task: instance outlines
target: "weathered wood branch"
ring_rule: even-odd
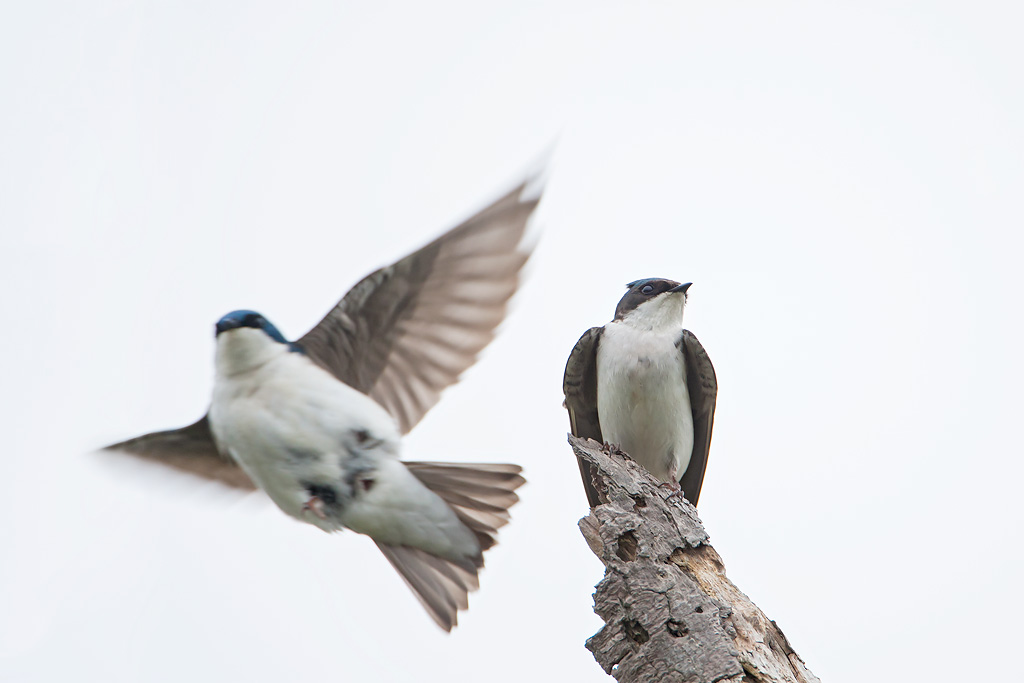
[[[606,572],[595,593],[595,611],[607,624],[586,643],[604,670],[623,683],[687,682],[694,683],[820,683],[794,651],[780,629],[726,577],[723,562],[712,546],[693,506],[660,484],[644,469],[621,454],[604,452],[599,443],[568,437],[576,455],[590,463],[601,504],[578,524],[591,549],[606,566]]]

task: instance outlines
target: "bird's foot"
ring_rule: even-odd
[[[609,455],[614,454],[619,454],[621,455],[625,453],[621,449],[620,445],[607,442],[604,442],[601,449],[604,453]]]
[[[302,509],[303,513],[310,511],[317,517],[322,520],[326,520],[326,514],[324,511],[324,502],[319,497],[314,495],[304,504]]]
[[[659,488],[664,488],[669,490],[670,492],[666,499],[669,500],[685,500],[685,498],[679,482],[672,481],[674,482],[663,482],[659,484]]]

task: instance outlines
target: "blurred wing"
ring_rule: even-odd
[[[460,374],[474,363],[478,354],[493,338],[496,326],[505,318],[507,303],[518,287],[520,272],[530,253],[519,250],[527,223],[540,198],[521,199],[526,182],[468,220],[407,257],[364,278],[317,325],[297,342],[315,362],[345,383],[371,396],[396,419],[403,434],[410,431],[438,400],[442,390],[457,381]]]
[[[597,351],[603,327],[594,327],[587,331],[576,344],[567,362],[563,381],[564,403],[570,418],[570,427],[573,435],[582,438],[590,438],[602,444],[603,440],[598,415],[597,390]],[[600,503],[597,492],[594,486],[589,464],[582,460],[578,459],[585,490],[590,506],[595,507]]]
[[[257,488],[240,467],[229,457],[220,453],[213,440],[206,415],[200,420],[184,428],[151,433],[105,447],[104,451],[120,451],[168,466],[192,474],[220,482],[229,486],[248,491]]]
[[[709,453],[718,388],[716,375],[712,364],[706,352],[695,336],[687,330],[683,330],[682,335],[678,343],[684,356],[687,378],[687,385],[693,416],[694,438],[693,449],[689,464],[680,481],[685,498],[696,507],[701,489]]]

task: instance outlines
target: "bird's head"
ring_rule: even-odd
[[[215,335],[219,338],[222,333],[245,328],[249,328],[262,331],[267,336],[278,343],[287,344],[288,342],[273,324],[258,312],[243,309],[230,312],[222,317],[215,326]]]
[[[268,320],[257,312],[249,310],[236,310],[225,315],[216,323],[215,332],[217,343],[217,368],[230,374],[259,365],[282,352],[299,350],[295,344],[289,343],[277,328]]]
[[[627,291],[620,300],[616,308],[614,320],[651,329],[661,329],[681,326],[683,311],[687,297],[687,291],[692,283],[679,283],[672,280],[657,278],[647,278],[632,282],[627,285]]]

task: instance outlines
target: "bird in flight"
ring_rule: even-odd
[[[541,196],[528,196],[528,180],[469,219],[408,256],[365,277],[352,288],[316,326],[292,343],[264,316],[248,309],[230,312],[216,323],[215,385],[208,414],[187,427],[140,436],[108,447],[245,490],[261,488],[286,514],[330,532],[347,528],[371,537],[439,626],[449,632],[457,623],[457,611],[468,609],[468,592],[478,589],[478,571],[483,565],[483,552],[496,543],[496,531],[510,520],[508,509],[519,500],[515,490],[525,482],[519,465],[400,461],[401,440],[439,400],[442,390],[454,383],[495,335],[531,250],[523,245],[524,231]]]
[[[681,326],[690,283],[681,284],[668,279],[650,278],[631,282],[616,308],[614,319],[604,326],[591,328],[578,340],[566,364],[563,387],[572,435],[617,446],[662,482],[678,488],[690,503],[696,506],[702,485],[710,446],[717,393],[717,379],[709,357],[695,336]],[[589,504],[593,507],[601,502],[588,464],[580,459],[579,463]]]

